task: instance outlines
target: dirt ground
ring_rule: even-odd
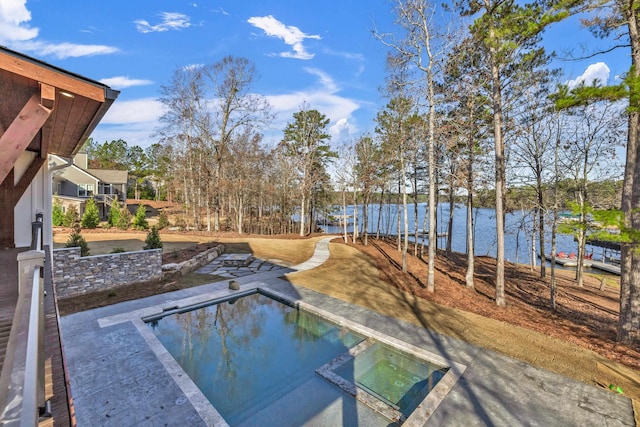
[[[408,274],[400,271],[401,255],[392,244],[380,243],[368,246],[345,244],[337,237],[330,245],[331,256],[327,262],[315,269],[286,276],[294,283],[377,311],[515,358],[539,367],[591,384],[606,388],[613,385],[622,389],[625,395],[634,399],[637,425],[640,408],[640,349],[616,344],[615,339],[619,292],[616,278],[608,278],[605,290],[600,292],[600,278],[587,276],[584,288],[577,287],[572,279],[575,273],[564,271],[558,274],[557,311],[550,310],[548,279],[544,281],[527,267],[507,263],[505,269],[507,307],[499,308],[494,303],[495,288],[493,284],[494,258],[476,257],[475,289],[470,290],[465,287],[466,258],[462,255],[439,253],[436,263],[434,293],[426,292],[427,263],[413,256],[408,257]],[[165,246],[164,257],[189,256],[191,252],[184,250],[198,243],[214,241],[224,243],[228,252],[252,252],[256,257],[276,259],[293,264],[304,261],[312,254],[316,241],[323,236],[306,239],[258,238],[228,235],[160,233]],[[201,284],[203,279],[192,274],[176,281],[121,289],[112,299],[97,295],[93,302],[74,298],[63,302],[66,311],[78,311],[94,306],[98,300],[101,305]],[[146,233],[83,232],[93,254],[108,253],[114,247],[141,249]],[[57,247],[66,241],[68,230],[57,230],[53,237]]]

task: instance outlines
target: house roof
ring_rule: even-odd
[[[108,184],[126,184],[128,179],[128,171],[118,170],[91,169],[87,169],[86,171],[97,178],[101,181]]]
[[[37,152],[39,159],[46,159],[47,154],[56,154],[66,157],[71,157],[79,150],[120,93],[103,84],[36,59],[0,46],[0,92],[4,95],[0,107],[0,184],[6,178],[18,157],[25,151]]]
[[[85,169],[74,162],[69,167],[78,171],[94,179],[107,184],[126,184],[128,181],[128,171],[124,170],[90,169]],[[50,166],[54,167],[65,163],[65,159],[56,155],[51,155],[50,160],[51,158]],[[54,172],[61,175],[64,172]]]

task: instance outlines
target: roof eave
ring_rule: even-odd
[[[120,92],[112,89],[108,87],[105,87],[105,100],[97,111],[78,142],[75,148],[70,155],[74,156],[79,151],[93,132],[106,113],[117,98]]]

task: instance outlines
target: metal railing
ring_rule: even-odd
[[[46,408],[45,396],[44,363],[44,291],[42,275],[45,258],[42,236],[42,214],[38,214],[32,225],[32,237],[31,250],[19,253],[17,258],[19,273],[19,293],[6,352],[4,365],[0,378],[0,425],[4,427],[32,427],[38,425],[39,416]]]

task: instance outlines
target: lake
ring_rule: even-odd
[[[529,264],[530,260],[531,236],[532,220],[526,211],[513,211],[505,215],[505,260],[512,262]],[[475,254],[479,256],[488,256],[495,257],[497,249],[495,214],[495,209],[487,208],[477,208],[473,210],[474,220]],[[452,250],[466,254],[466,218],[467,210],[464,205],[457,204],[454,209],[454,219],[452,239]],[[402,205],[383,205],[380,228],[381,234],[397,235],[397,224],[398,212],[403,219]],[[577,252],[577,245],[572,235],[562,234],[557,234],[557,252],[563,251],[567,253]],[[438,205],[437,220],[437,225],[438,234],[446,233],[449,213],[449,203],[442,203]],[[369,206],[369,225],[368,230],[370,235],[375,233],[377,228],[379,209],[379,204]],[[419,203],[418,208],[418,229],[428,230],[428,224],[425,225],[424,220],[427,208],[427,203]],[[414,230],[414,206],[410,203],[408,210],[409,233],[411,240]],[[603,249],[587,245],[587,252],[594,252],[594,259],[601,259]],[[342,233],[342,226],[320,226],[328,233]],[[545,244],[547,254],[551,251],[551,236],[549,232]],[[443,249],[446,245],[446,237],[439,237],[438,247]],[[362,206],[359,205],[359,230],[362,230]],[[354,208],[351,204],[347,209],[347,215],[352,216]],[[337,206],[334,215],[342,215],[342,208]],[[349,233],[353,231],[353,224],[349,223],[348,228]],[[536,254],[540,252],[536,239]]]

